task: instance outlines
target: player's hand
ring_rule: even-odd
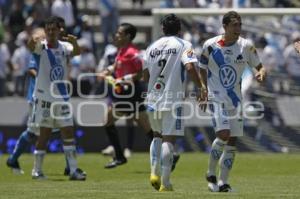
[[[208,95],[208,93],[207,88],[203,87],[198,90],[200,91],[199,94],[198,99],[199,105],[201,110],[205,112],[207,107]]]
[[[28,49],[32,52],[34,51],[36,46],[38,42],[38,39],[36,38],[33,38],[29,39],[29,40],[27,44]]]
[[[255,75],[256,80],[261,83],[261,82],[265,81],[267,73],[266,72],[265,68],[261,68]]]
[[[73,35],[69,34],[67,35],[62,37],[62,40],[65,41],[66,41],[73,44],[73,43],[77,42],[77,37]]]
[[[298,54],[299,53],[300,55],[300,41],[298,41],[294,43],[294,47]]]

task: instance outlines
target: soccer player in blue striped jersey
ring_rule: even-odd
[[[230,192],[232,189],[228,182],[229,174],[232,168],[234,162],[236,150],[236,141],[239,136],[243,136],[243,118],[241,109],[242,105],[241,91],[239,83],[242,75],[245,68],[249,66],[257,70],[255,77],[260,82],[265,80],[266,72],[260,61],[255,48],[251,42],[241,37],[240,38],[242,23],[240,15],[234,11],[230,11],[223,16],[223,27],[226,33],[212,38],[206,41],[203,46],[203,51],[200,58],[201,76],[207,77],[208,97],[210,111],[213,117],[213,124],[216,135],[216,139],[212,142],[212,147],[209,159],[207,175],[208,187],[211,192]],[[219,161],[220,171],[218,182],[217,183],[216,168]]]
[[[33,97],[33,93],[35,85],[35,80],[37,72],[37,66],[34,57],[32,56],[28,65],[28,83],[27,100],[29,104],[29,110],[28,115],[29,117],[27,123],[27,129],[22,133],[18,139],[17,143],[12,154],[11,154],[7,160],[7,166],[10,167],[15,174],[22,174],[25,172],[21,168],[18,160],[21,155],[33,144],[34,144],[36,140],[36,136],[39,136],[39,128],[34,127],[32,124],[32,119],[31,114],[32,116]],[[41,40],[45,39],[45,33],[42,28],[38,28],[33,31],[33,35],[37,40]],[[65,36],[65,22],[63,18],[57,17],[60,27],[60,37]],[[70,171],[69,165],[66,159],[66,167],[64,171],[64,175],[69,175]],[[59,129],[53,129],[53,132],[59,132]]]
[[[42,41],[38,41],[33,38],[28,41],[28,48],[33,54],[38,67],[38,72],[36,78],[36,85],[33,94],[34,98],[33,113],[33,123],[40,128],[40,135],[37,140],[36,145],[36,149],[34,153],[34,167],[32,171],[32,175],[33,179],[44,179],[46,178],[42,171],[43,161],[46,151],[47,145],[52,129],[59,128],[62,136],[64,152],[70,167],[70,180],[85,180],[86,176],[83,172],[78,170],[77,165],[75,141],[73,127],[73,116],[70,108],[69,97],[66,82],[68,76],[67,61],[70,56],[75,56],[80,54],[80,49],[77,42],[77,38],[71,34],[67,35],[62,38],[64,41],[59,40],[60,28],[59,23],[55,17],[50,17],[45,22],[45,27],[46,39]]]

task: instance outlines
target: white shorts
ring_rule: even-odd
[[[184,136],[184,120],[182,119],[183,113],[183,107],[179,107],[172,111],[147,111],[149,120],[152,130],[160,133],[164,136],[165,135],[180,136]]]
[[[215,103],[214,103],[209,104],[209,109],[212,115],[212,121],[215,132],[216,132],[227,129],[230,130],[230,136],[233,137],[238,137],[243,136],[243,122],[242,111],[237,109],[233,109],[227,110],[222,107],[222,105]]]
[[[38,127],[56,128],[60,128],[74,125],[73,120],[72,114],[71,113],[70,106],[65,104],[57,104],[53,105],[53,103],[38,99],[34,103],[32,115],[31,121],[32,119],[32,124]]]

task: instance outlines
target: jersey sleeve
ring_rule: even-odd
[[[33,69],[37,70],[37,64],[35,59],[33,55],[31,55],[30,58],[29,65],[28,63],[27,70]]]
[[[73,50],[74,49],[72,44],[68,42],[63,42],[63,45],[67,55],[70,56],[72,54]]]
[[[200,56],[200,68],[206,69],[208,68],[209,56],[208,45],[206,41],[203,46],[202,52]]]
[[[246,49],[248,56],[248,63],[250,67],[254,67],[258,66],[261,62],[256,49],[254,45],[253,46],[252,42],[248,41],[247,40]]]
[[[148,47],[145,53],[144,53],[142,57],[143,61],[143,68],[142,66],[143,70],[150,68],[149,67],[148,55],[149,53],[149,49]]]
[[[194,50],[191,43],[188,43],[186,46],[186,47],[181,57],[181,61],[184,65],[188,63],[198,63],[198,59],[197,58]]]

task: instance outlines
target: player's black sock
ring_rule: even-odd
[[[107,135],[109,139],[110,142],[114,148],[115,149],[116,159],[121,160],[121,159],[125,159],[124,155],[123,154],[123,150],[121,146],[118,134],[118,132],[115,126],[113,125],[109,126],[107,126],[106,129]]]

